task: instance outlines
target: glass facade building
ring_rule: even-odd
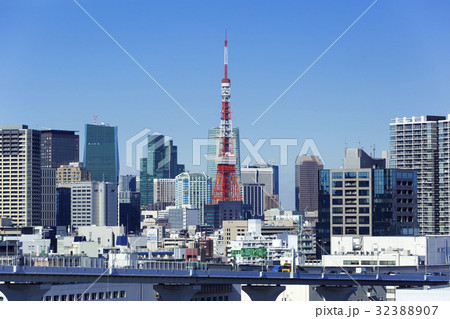
[[[118,128],[115,126],[86,124],[85,128],[86,130],[84,160],[84,167],[91,172],[91,180],[96,181],[102,181],[115,184],[118,184],[119,174],[118,132]]]
[[[73,162],[79,162],[79,137],[75,131],[53,130],[43,130],[41,133],[41,166],[48,168],[58,168],[62,165],[68,165]]]
[[[184,164],[178,164],[177,151],[177,146],[174,145],[172,139],[161,134],[153,134],[148,136],[147,151],[147,158],[141,159],[139,187],[141,194],[141,205],[148,205],[154,203],[154,179],[168,179],[175,178],[176,176],[184,171]]]
[[[366,168],[360,169],[319,170],[318,222],[316,226],[317,232],[317,242],[323,249],[318,246],[317,253],[318,259],[323,254],[323,250],[330,254],[330,241],[332,236],[411,236],[418,235],[417,210],[417,175],[414,170],[392,169],[377,169]]]
[[[178,207],[184,205],[190,205],[200,211],[200,220],[202,225],[204,222],[204,206],[211,204],[212,188],[212,184],[211,179],[204,173],[194,173],[184,172],[175,177],[175,205]]]

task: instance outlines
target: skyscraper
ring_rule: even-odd
[[[102,123],[101,125],[90,124],[86,124],[86,132],[84,158],[84,167],[91,172],[91,179],[94,181],[102,181],[117,184],[119,176],[119,164],[118,141],[118,130],[117,126],[110,126]]]
[[[246,204],[250,204],[256,207],[261,207],[262,213],[266,210],[265,206],[265,200],[266,196],[275,195],[279,195],[279,173],[278,166],[270,164],[256,164],[256,165],[244,167],[241,170],[241,178],[243,186],[248,185],[253,185],[258,184],[262,189],[262,199],[261,197],[262,204],[256,203],[252,203],[248,198],[244,200]],[[253,196],[254,200],[258,200],[258,196]],[[245,198],[245,192],[244,195]]]
[[[79,162],[74,162],[67,165],[62,165],[56,169],[56,181],[57,187],[70,187],[72,183],[83,181],[91,181],[91,173],[83,167],[83,163]]]
[[[49,168],[58,168],[62,165],[67,165],[72,162],[79,162],[79,137],[75,131],[55,130],[41,130],[41,166]]]
[[[204,206],[211,204],[212,186],[211,179],[204,173],[196,173],[184,172],[175,177],[175,206],[179,207],[185,205],[189,205],[200,210],[200,219],[202,225],[204,221]]]
[[[296,211],[317,211],[318,207],[318,171],[323,169],[323,164],[318,156],[308,155],[298,155],[296,159],[295,168],[295,207]]]
[[[415,171],[410,169],[384,169],[384,162],[376,159],[370,161],[370,157],[360,149],[346,149],[347,166],[342,169],[323,170],[319,171],[319,220],[316,226],[317,232],[317,243],[330,254],[329,246],[330,238],[337,235],[360,236],[412,236],[418,234],[416,193],[417,187],[417,176]],[[318,258],[323,252],[321,248],[317,248]]]
[[[242,187],[243,189],[243,203],[252,206],[252,212],[251,216],[245,216],[249,218],[253,218],[262,217],[264,213],[265,203],[264,201],[265,195],[263,191],[264,184],[248,183],[243,183]]]
[[[213,185],[214,185],[217,172],[217,158],[219,153],[220,131],[220,126],[208,129],[208,136],[207,159],[207,174],[212,180]],[[234,153],[236,157],[236,172],[238,181],[241,181],[241,175],[240,152],[240,145],[239,128],[237,127],[232,129],[233,134],[232,134]]]
[[[118,203],[117,184],[113,183],[91,181],[89,182],[80,182],[72,184],[71,193],[71,223],[73,230],[81,226],[89,226],[93,225],[100,226],[118,226]]]
[[[40,135],[40,131],[30,129],[25,125],[10,125],[0,127],[0,171],[2,176],[0,182],[0,218],[11,218],[14,224],[21,226],[40,226],[42,217],[41,210],[42,179],[41,170],[41,159],[40,148],[41,144]]]
[[[174,178],[179,174],[184,171],[184,164],[178,164],[177,147],[173,144],[173,140],[170,138],[161,134],[156,133],[148,136],[148,143],[147,147],[148,149],[147,158],[141,159],[140,180],[139,188],[141,193],[141,205],[148,205],[154,203],[154,178]]]
[[[175,205],[175,179],[159,178],[155,179],[154,180],[154,203],[170,203],[171,205]]]
[[[438,157],[439,161],[439,226],[438,233],[447,235],[450,234],[450,159],[450,116],[449,114],[445,120],[440,120],[438,126],[438,136],[439,149],[438,147],[439,155]]]
[[[41,224],[43,226],[56,226],[57,220],[57,215],[56,217],[57,209],[57,199],[56,176],[56,169],[48,167],[42,167],[41,170],[42,177],[41,180],[41,215],[42,213]]]
[[[119,176],[119,192],[123,192],[130,191],[134,192],[137,191],[136,186],[137,184],[135,175],[123,175]]]
[[[128,233],[138,233],[140,229],[140,193],[136,191],[136,176],[132,175],[121,175],[119,178],[119,225],[125,227]]]
[[[421,235],[442,234],[448,234],[448,216],[445,216],[449,209],[443,194],[448,192],[449,187],[448,180],[444,176],[446,175],[445,168],[450,158],[448,154],[445,150],[445,142],[447,138],[444,135],[447,119],[443,116],[420,116],[409,118],[395,118],[390,125],[390,166],[396,168],[415,169],[417,172],[417,210],[419,227]],[[442,192],[442,202],[440,207],[440,188]],[[442,135],[440,138],[438,134],[440,128],[442,128]]]

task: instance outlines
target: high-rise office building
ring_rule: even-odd
[[[439,136],[439,130],[441,126],[443,135],[447,121],[444,116],[419,116],[408,118],[395,118],[390,124],[390,167],[397,168],[413,169],[417,171],[417,206],[418,221],[420,229],[420,234],[424,235],[439,234],[448,234],[448,216],[449,206],[445,207],[445,201],[442,201],[440,206],[440,189],[444,192],[449,189],[450,184],[446,183],[445,174],[445,166],[448,162],[450,158],[444,147],[445,135]]]
[[[190,205],[186,205],[181,207],[167,207],[164,213],[162,214],[166,215],[170,224],[170,229],[175,230],[188,229],[189,226],[197,226],[201,224],[200,219],[201,214],[199,209],[195,208]]]
[[[56,190],[56,226],[65,226],[66,228],[71,225],[71,187],[57,187]]]
[[[204,220],[204,206],[211,204],[212,188],[212,184],[211,179],[204,173],[198,173],[184,172],[175,177],[175,206],[180,207],[180,206],[189,205],[200,210],[200,218],[202,225]]]
[[[56,169],[48,167],[42,167],[41,170],[42,177],[41,182],[41,212],[42,216],[41,225],[44,226],[57,226],[57,215],[56,217],[57,210],[56,173]]]
[[[141,214],[140,205],[140,193],[135,191],[119,191],[119,225],[125,227],[127,232],[130,233],[138,234],[140,230],[140,218]]]
[[[91,173],[83,167],[83,163],[77,162],[72,162],[67,165],[62,165],[56,169],[56,183],[57,187],[70,187],[74,183],[84,181],[91,181]]]
[[[91,124],[86,124],[86,131],[84,157],[84,167],[91,172],[91,179],[94,181],[99,181],[117,184],[119,176],[119,163],[118,140],[118,130],[117,126],[110,126],[102,123],[101,125]]]
[[[412,236],[418,234],[416,193],[417,187],[417,176],[415,171],[410,169],[384,169],[384,161],[376,159],[370,161],[370,157],[360,149],[346,149],[346,165],[343,169],[319,170],[319,204],[318,208],[319,220],[316,226],[317,232],[317,243],[321,246],[316,250],[319,258],[323,252],[321,247],[330,254],[330,238],[337,235],[360,236]]]
[[[295,207],[296,211],[317,211],[318,207],[318,174],[319,170],[323,169],[323,164],[318,156],[310,155],[298,155],[295,164]]]
[[[262,211],[263,213],[266,209],[264,205],[265,201],[265,197],[269,195],[279,195],[279,173],[278,166],[270,164],[257,164],[255,165],[241,168],[241,177],[242,185],[249,184],[257,184],[261,187],[263,192],[262,205]]]
[[[216,161],[219,153],[220,131],[219,126],[208,129],[208,136],[207,159],[207,175],[212,179],[212,183],[214,186],[217,172],[217,163]],[[241,179],[240,154],[240,145],[239,128],[232,128],[233,136],[233,146],[234,152],[236,159],[236,174],[239,182]]]
[[[57,226],[57,192],[56,188],[58,183],[58,177],[57,170],[62,166],[67,166],[72,163],[79,161],[79,137],[75,131],[57,130],[41,130],[41,156],[42,178],[42,226]]]
[[[164,135],[156,133],[148,136],[148,140],[147,149],[148,149],[147,158],[141,159],[140,179],[140,183],[139,187],[141,195],[141,205],[148,205],[154,203],[154,178],[175,178],[176,176],[184,171],[184,164],[178,164],[177,146],[174,145],[172,139]]]
[[[218,229],[222,227],[223,221],[230,220],[241,220],[245,219],[252,214],[252,206],[245,204],[241,201],[219,201],[218,204],[205,205],[204,212],[204,225],[208,225],[213,227],[214,229]]]
[[[252,212],[251,216],[245,216],[251,218],[259,218],[263,217],[265,204],[264,200],[265,196],[263,189],[264,184],[248,183],[242,183],[243,203],[252,206]]]
[[[137,234],[140,230],[140,218],[141,214],[140,203],[140,193],[136,191],[136,176],[132,175],[121,175],[119,178],[119,186],[118,190],[119,194],[119,225],[125,227],[127,232]]]
[[[30,129],[25,125],[0,126],[0,171],[2,175],[0,182],[0,218],[10,218],[18,226],[40,226],[42,217],[41,210],[41,199],[42,190],[41,159],[40,148],[41,144],[40,135],[40,131]]]
[[[265,195],[264,198],[264,204],[265,210],[278,209],[282,208],[281,207],[278,194],[273,194],[275,195]]]
[[[156,178],[158,179],[154,179],[154,203],[173,203],[170,205],[175,205],[175,179],[163,178]]]
[[[131,191],[136,192],[137,190],[137,185],[136,176],[134,175],[122,175],[120,176],[119,177],[119,192]]]
[[[41,166],[49,168],[57,168],[63,165],[67,165],[72,162],[79,162],[79,137],[75,131],[55,130],[41,130]]]
[[[241,177],[242,183],[250,184],[255,183],[263,185],[264,194],[279,194],[279,173],[278,166],[270,164],[255,164],[257,165],[248,166],[241,169]]]
[[[93,225],[100,226],[118,226],[118,196],[117,192],[118,188],[116,183],[111,183],[91,181],[86,182],[82,182],[74,183],[71,188],[71,223],[72,229],[76,229],[81,226],[89,226]]]

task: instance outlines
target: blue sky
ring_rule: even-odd
[[[206,170],[206,162],[200,167],[192,167],[192,138],[207,138],[207,129],[219,124],[220,102],[220,82],[223,75],[223,45],[224,29],[228,28],[230,75],[232,86],[233,125],[240,127],[241,138],[247,138],[254,144],[260,139],[283,138],[298,139],[298,146],[289,147],[288,157],[289,165],[280,168],[280,187],[282,206],[287,209],[294,209],[294,160],[305,138],[313,138],[329,168],[341,167],[345,147],[363,147],[369,153],[371,145],[376,145],[377,156],[388,147],[389,122],[392,118],[428,114],[447,115],[450,98],[450,5],[449,1],[379,0],[357,23],[252,127],[253,122],[373,1],[352,0],[332,1],[147,1],[77,0],[166,90],[179,101],[200,124],[196,124],[71,0],[10,1],[0,0],[0,124],[27,124],[32,128],[77,129],[84,140],[84,124],[92,123],[93,115],[98,115],[98,121],[118,126],[121,166],[125,173],[125,141],[145,127],[172,136],[179,149],[179,159],[192,171]],[[267,141],[261,149],[262,158],[280,163],[279,149]],[[243,158],[248,154],[241,143]]]

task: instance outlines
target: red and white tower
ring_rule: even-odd
[[[222,80],[221,88],[222,103],[220,129],[219,151],[218,156],[216,161],[217,167],[216,179],[212,196],[212,204],[218,204],[219,201],[242,201],[237,180],[236,167],[236,157],[234,152],[230,102],[230,80],[228,77],[228,56],[226,30],[225,32],[224,61],[224,77]]]

